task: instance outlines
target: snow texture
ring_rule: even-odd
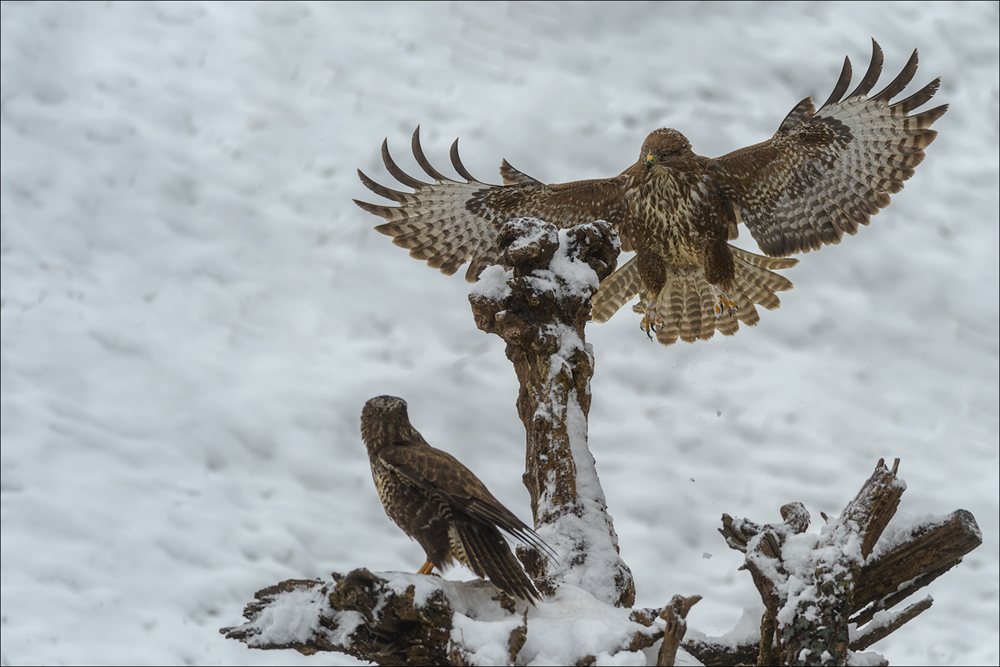
[[[513,271],[505,270],[501,265],[494,265],[486,268],[482,273],[479,279],[474,285],[470,291],[470,295],[472,295],[499,301],[507,297],[511,291],[507,281],[513,278]]]
[[[378,221],[349,200],[377,200],[356,178],[355,167],[389,184],[378,153],[385,136],[404,170],[420,173],[405,149],[418,122],[429,160],[444,170],[450,141],[461,135],[464,164],[481,179],[494,182],[501,157],[545,183],[610,176],[632,164],[648,131],[667,125],[685,133],[698,153],[712,156],[765,140],[803,96],[826,99],[848,54],[860,79],[875,36],[886,53],[883,83],[891,80],[918,46],[921,66],[907,93],[941,75],[937,102],[952,104],[923,163],[901,193],[855,237],[802,257],[780,307],[734,336],[664,348],[645,339],[630,308],[586,332],[596,360],[589,442],[641,606],[662,606],[675,594],[705,596],[689,615],[689,627],[709,636],[728,632],[760,601],[738,554],[716,533],[722,512],[775,523],[782,504],[801,500],[813,515],[839,513],[882,458],[902,458],[903,511],[917,517],[965,508],[977,517],[985,543],[930,587],[935,607],[872,649],[896,664],[998,664],[1000,561],[998,184],[1000,180],[1000,24],[997,3],[553,4],[109,3],[0,4],[0,496],[2,663],[316,663],[294,652],[256,652],[217,633],[237,623],[255,591],[288,578],[321,578],[355,569],[415,571],[424,554],[383,515],[358,431],[361,406],[374,395],[400,395],[422,435],[476,471],[497,498],[525,520],[531,518],[522,474],[525,436],[514,405],[518,387],[502,341],[475,328],[462,278],[432,271],[371,229]],[[589,636],[584,620],[566,617],[557,631]],[[527,637],[535,656],[543,655],[542,637]],[[736,244],[755,249],[745,229]],[[473,578],[458,567],[448,577]]]
[[[329,614],[331,610],[328,597],[320,588],[316,587],[311,589],[300,589],[284,593],[276,598],[274,603],[264,608],[254,625],[261,631],[251,639],[251,645],[262,646],[277,644],[302,644],[312,639],[319,626],[320,614]],[[334,635],[329,638],[333,643],[343,645],[357,627],[364,622],[360,612],[342,612],[340,616],[341,623]]]
[[[911,536],[918,532],[923,532],[940,525],[947,523],[950,519],[950,515],[940,515],[930,514],[918,516],[914,516],[904,512],[897,511],[882,533],[868,557],[869,562],[876,560],[886,553],[910,540]],[[977,532],[982,536],[981,527]]]
[[[551,270],[559,276],[562,287],[569,295],[593,294],[597,291],[600,281],[594,270],[588,265],[570,253],[572,245],[567,230],[560,230],[559,235],[559,246],[550,263]],[[620,247],[620,242],[615,234],[616,247]]]
[[[598,664],[647,664],[644,653],[625,651],[635,632],[646,629],[629,618],[630,610],[611,607],[582,588],[570,584],[561,586],[552,604],[543,604],[529,612],[527,637],[518,659],[527,664],[547,665],[565,663],[567,655],[594,655]],[[664,623],[658,620],[661,632]]]
[[[762,602],[743,610],[739,620],[732,629],[720,636],[709,637],[695,629],[689,627],[685,637],[685,641],[692,640],[711,641],[716,644],[729,647],[733,649],[750,644],[754,644],[760,642],[761,626],[761,618],[766,610]]]

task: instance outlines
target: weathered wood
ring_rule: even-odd
[[[925,523],[915,528],[907,540],[866,563],[858,574],[852,612],[858,614],[850,620],[860,625],[868,622],[876,612],[890,608],[918,591],[961,562],[962,558],[982,543],[982,535],[972,514],[965,510],[957,510],[949,515]]]
[[[885,622],[876,624],[872,623],[870,628],[851,641],[850,648],[854,651],[863,651],[876,642],[886,637],[900,627],[931,607],[933,602],[932,598],[928,597],[909,606],[901,612],[893,615]]]
[[[759,657],[756,664],[760,667],[767,667],[771,665],[779,664],[779,658],[778,645],[776,639],[777,625],[774,615],[770,610],[766,610],[764,614],[762,614],[761,625]]]
[[[592,349],[585,343],[584,328],[590,315],[590,299],[598,286],[598,280],[571,282],[563,272],[550,270],[554,259],[587,264],[601,280],[614,271],[618,252],[617,238],[608,223],[596,222],[559,232],[553,225],[532,219],[519,219],[502,225],[498,242],[502,264],[509,272],[504,290],[488,284],[473,291],[469,298],[478,328],[500,336],[507,343],[506,354],[513,364],[521,387],[516,406],[526,431],[526,469],[523,479],[530,495],[535,529],[563,555],[563,562],[556,564],[532,548],[518,548],[519,557],[543,593],[553,593],[556,580],[580,583],[590,567],[610,568],[596,577],[591,571],[585,579],[612,583],[608,590],[590,590],[596,596],[618,606],[631,607],[636,593],[631,572],[618,555],[617,538],[598,478],[595,461],[587,446],[587,419],[591,403],[590,381],[594,371]]]
[[[898,458],[890,471],[881,459],[872,475],[838,518],[828,522],[821,536],[794,537],[805,531],[809,520],[804,507],[796,502],[782,508],[783,523],[763,525],[723,515],[721,533],[730,547],[746,554],[744,569],[749,571],[766,607],[761,626],[761,641],[756,644],[759,664],[845,664],[851,651],[863,650],[931,607],[929,598],[897,614],[886,616],[887,610],[956,565],[962,557],[981,543],[981,534],[973,516],[964,509],[913,527],[909,535],[892,537],[894,543],[878,548],[879,540],[897,510],[905,484],[897,478]],[[717,646],[710,658],[721,663],[742,661],[743,654]],[[853,640],[849,640],[848,624],[862,624],[876,621]],[[791,561],[782,555],[794,539],[796,554]]]
[[[709,640],[689,640],[683,643],[683,649],[707,667],[722,666],[731,666],[735,667],[757,665],[759,653],[759,643],[755,642],[734,647],[727,644],[715,643]],[[778,664],[773,662],[768,664]]]
[[[657,667],[671,667],[675,664],[676,654],[687,629],[686,617],[692,607],[701,600],[701,596],[684,597],[675,595],[670,604],[666,605],[659,613],[659,617],[664,620],[666,624],[663,636],[663,641],[659,650],[656,663]]]
[[[847,506],[838,520],[841,524],[853,524],[852,531],[862,537],[861,552],[862,558],[867,558],[879,538],[897,510],[902,494],[906,487],[896,476],[900,459],[895,460],[892,470],[886,468],[884,460],[880,459],[872,475],[856,496]]]
[[[244,642],[253,649],[293,649],[307,655],[320,651],[336,651],[383,665],[461,664],[462,647],[454,643],[451,637],[453,611],[440,585],[455,585],[440,578],[398,574],[381,576],[360,568],[345,576],[334,573],[332,582],[309,580],[289,580],[259,591],[244,612],[247,624],[220,630],[226,637]],[[468,582],[483,595],[492,595],[495,591],[487,582]],[[416,585],[406,583],[419,577],[421,586],[433,589],[416,599]],[[297,607],[296,611],[282,615],[280,610],[291,605]]]

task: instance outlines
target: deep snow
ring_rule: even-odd
[[[885,82],[918,46],[922,63],[909,90],[942,75],[937,101],[951,103],[926,160],[893,203],[855,237],[801,258],[780,308],[733,337],[664,348],[646,340],[629,308],[586,332],[597,359],[589,438],[625,560],[635,574],[639,606],[660,606],[676,594],[705,596],[688,617],[691,629],[715,636],[731,630],[759,597],[717,530],[722,512],[770,523],[787,501],[802,501],[813,515],[840,513],[881,458],[901,457],[902,512],[919,515],[969,509],[983,530],[985,544],[928,589],[936,604],[920,618],[873,648],[896,664],[998,663],[1000,378],[998,249],[1000,25],[997,3],[961,4],[316,4],[3,3],[0,48],[0,286],[2,663],[313,663],[351,659],[257,652],[220,636],[217,628],[235,624],[254,591],[286,578],[323,577],[352,569],[416,571],[424,554],[383,515],[357,428],[363,402],[380,393],[405,397],[416,429],[478,473],[501,502],[528,520],[516,381],[500,340],[475,329],[464,280],[430,270],[371,229],[378,222],[349,199],[375,199],[355,177],[355,167],[388,184],[377,150],[384,136],[404,170],[419,173],[406,148],[418,122],[429,159],[444,170],[451,139],[460,135],[464,163],[478,178],[495,183],[501,158],[546,183],[614,175],[633,162],[648,131],[665,125],[684,131],[698,153],[713,156],[766,139],[801,97],[827,98],[847,54],[861,77],[875,36],[886,53]],[[755,249],[745,230],[738,244]]]

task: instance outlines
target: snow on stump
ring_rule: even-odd
[[[557,561],[532,548],[518,547],[518,556],[544,597],[537,607],[509,599],[486,580],[458,582],[425,575],[357,569],[328,581],[289,580],[260,591],[244,611],[247,623],[220,632],[253,648],[341,652],[383,665],[434,664],[673,664],[679,647],[706,665],[744,664],[783,665],[888,664],[879,655],[859,653],[932,606],[929,597],[895,613],[890,609],[952,568],[983,541],[975,519],[965,510],[912,522],[894,516],[906,484],[882,462],[839,518],[828,521],[820,534],[806,533],[811,518],[801,502],[783,506],[781,524],[762,525],[723,514],[721,532],[731,548],[741,551],[766,610],[759,622],[752,618],[750,636],[737,627],[738,641],[699,636],[685,640],[687,613],[700,597],[676,597],[661,609],[631,609],[636,593],[631,572],[619,556],[617,538],[586,438],[594,360],[583,334],[598,283],[613,272],[620,247],[612,226],[600,221],[564,230],[534,219],[518,219],[501,226],[498,243],[501,265],[487,268],[469,297],[478,328],[502,336],[521,385],[516,407],[527,432],[525,485],[529,489],[536,532],[560,555]]]
[[[796,665],[889,664],[878,654],[856,655],[929,608],[933,602],[929,596],[896,613],[888,610],[961,562],[962,557],[980,545],[983,538],[973,515],[962,509],[948,515],[911,521],[899,518],[892,522],[906,484],[897,477],[898,458],[890,471],[881,459],[869,480],[836,520],[822,515],[827,523],[820,534],[806,533],[811,518],[802,503],[791,503],[781,508],[783,523],[764,525],[723,515],[721,532],[730,547],[747,554],[743,568],[749,571],[765,605],[759,644],[734,648],[706,641],[690,641],[683,647],[705,664],[739,664],[758,652],[757,665]]]
[[[590,300],[602,279],[613,273],[619,250],[618,238],[608,223],[596,222],[561,231],[538,220],[520,219],[505,224],[500,231],[501,266],[487,268],[469,298],[479,328],[503,337],[521,385],[517,406],[527,432],[526,470],[523,479],[530,493],[536,530],[559,554],[558,562],[530,548],[518,548],[519,557],[545,598],[535,606],[509,599],[484,580],[458,582],[425,575],[358,569],[328,581],[290,580],[260,591],[244,611],[245,625],[221,629],[223,634],[258,649],[294,649],[306,654],[334,650],[383,665],[424,664],[641,664],[647,661],[643,652],[661,641],[657,664],[672,664],[685,632],[687,611],[701,598],[677,596],[662,609],[630,609],[636,596],[632,574],[619,555],[616,536],[586,437],[594,357],[582,334],[590,313]]]
[[[591,347],[585,343],[584,328],[590,316],[591,300],[601,281],[614,271],[619,251],[618,238],[608,223],[600,221],[560,231],[551,224],[523,217],[502,225],[498,241],[501,265],[486,268],[469,298],[478,328],[498,335],[507,343],[506,354],[513,364],[521,387],[516,406],[527,433],[525,485],[529,491],[536,532],[561,555],[561,563],[553,563],[533,549],[520,547],[517,553],[542,592],[554,592],[557,581],[577,585],[614,606],[631,607],[636,595],[630,570],[619,556],[617,538],[597,473],[595,461],[587,445],[587,419],[591,403],[590,382],[595,368]]]

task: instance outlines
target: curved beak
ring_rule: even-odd
[[[651,167],[655,164],[655,159],[653,154],[647,154],[645,160],[645,164],[647,173]]]

